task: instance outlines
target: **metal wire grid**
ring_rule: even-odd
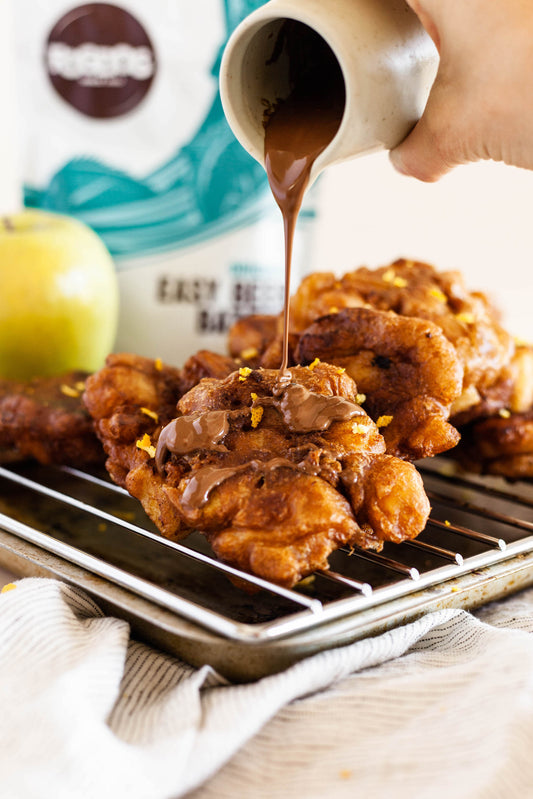
[[[94,519],[96,523],[109,522],[127,530],[134,538],[139,537],[167,550],[169,557],[190,559],[288,604],[289,610],[273,620],[256,623],[237,621],[206,606],[202,591],[192,600],[160,586],[85,550],[59,540],[48,530],[39,530],[17,519],[15,515],[0,513],[0,527],[13,534],[71,562],[220,635],[239,641],[251,643],[279,639],[387,602],[533,550],[533,493],[529,487],[512,487],[505,484],[450,474],[437,458],[421,467],[428,496],[437,509],[432,512],[426,530],[417,540],[386,546],[384,554],[355,549],[340,552],[341,569],[335,564],[330,570],[317,573],[322,580],[342,588],[343,597],[327,601],[299,590],[284,588],[220,562],[212,556],[187,545],[166,540],[143,525],[139,525],[24,474],[23,470],[0,467],[0,478],[6,486],[12,485],[27,490],[35,503],[42,496]],[[105,479],[76,469],[61,467],[60,471],[73,480],[92,484],[102,491],[129,498],[127,492]],[[378,579],[355,579],[346,566],[366,564]],[[430,568],[413,565],[422,558],[429,558]],[[480,527],[489,528],[491,532],[483,532]]]

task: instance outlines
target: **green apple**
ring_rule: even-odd
[[[74,218],[36,210],[27,210],[13,215],[0,217],[0,377],[23,380],[36,376],[49,376],[73,369],[93,371],[99,368],[114,345],[118,320],[118,283],[112,259],[100,238],[88,227]]]

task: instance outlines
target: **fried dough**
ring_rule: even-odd
[[[403,317],[391,312],[379,311],[369,308],[348,308],[321,318],[308,327],[300,337],[296,354],[301,363],[309,363],[316,357],[342,366],[356,382],[359,391],[365,395],[364,406],[374,420],[386,419],[387,424],[381,428],[389,453],[401,457],[415,459],[434,455],[453,447],[460,440],[457,430],[447,422],[452,404],[462,392],[463,370],[454,348],[435,324],[420,319]]]
[[[104,451],[94,431],[91,417],[83,406],[81,399],[88,373],[81,371],[72,371],[55,377],[37,378],[25,383],[6,380],[0,381],[0,462],[12,462],[31,458],[43,464],[60,464],[80,466],[104,462]]]
[[[497,310],[484,294],[467,290],[462,276],[457,272],[439,272],[429,264],[401,259],[389,265],[375,269],[361,267],[338,278],[332,273],[313,273],[304,278],[291,300],[291,363],[309,362],[316,356],[336,364],[346,364],[360,391],[368,395],[366,407],[375,420],[392,414],[395,420],[384,434],[391,453],[413,458],[445,451],[458,440],[450,426],[459,427],[507,408],[519,414],[533,406],[533,349],[516,344],[512,336],[502,327]],[[438,376],[438,367],[427,369],[419,356],[425,350],[419,342],[410,353],[405,345],[408,339],[414,340],[415,325],[409,334],[410,323],[383,324],[375,316],[376,332],[358,329],[358,321],[372,325],[372,312],[394,314],[398,320],[422,320],[437,327],[453,348],[462,374],[461,384],[452,401],[440,399],[441,385],[447,375]],[[237,342],[241,352],[247,352],[247,343],[253,338],[257,349],[254,364],[272,367],[279,365],[282,319],[273,317],[252,323],[243,318],[238,324],[238,338],[230,331],[230,351]],[[396,360],[412,366],[409,379],[403,387],[397,369],[376,368],[377,364],[389,363],[389,350],[394,353]],[[405,413],[398,414],[391,399],[398,391],[406,404]],[[415,377],[417,358],[424,387],[419,386]],[[450,383],[456,385],[457,370],[455,366]],[[449,351],[441,370],[449,369]],[[435,385],[428,386],[428,377],[437,377]],[[274,336],[267,342],[267,330]],[[257,335],[258,324],[263,334]],[[378,384],[377,395],[372,389]],[[365,344],[370,337],[372,346]]]
[[[511,479],[533,479],[533,409],[524,413],[514,414],[504,412],[503,416],[498,415],[473,422],[463,429],[461,444],[452,454],[465,469],[479,473],[497,475]]]
[[[291,586],[316,568],[327,568],[328,554],[344,544],[379,549],[385,540],[397,542],[417,535],[424,528],[430,509],[420,477],[412,465],[386,454],[384,441],[373,421],[356,402],[357,387],[340,368],[318,363],[315,368],[295,367],[288,371],[288,381],[280,384],[278,371],[241,369],[224,378],[204,378],[180,398],[174,418],[162,429],[163,420],[168,418],[172,408],[157,398],[160,387],[170,387],[167,381],[158,382],[152,367],[141,364],[139,383],[139,361],[122,355],[88,381],[85,398],[108,456],[108,471],[137,498],[165,537],[177,539],[194,529],[202,530],[220,559],[284,586]],[[143,426],[117,424],[117,406],[99,400],[100,395],[124,394],[124,385],[135,385],[135,394],[151,395],[159,420],[144,420],[137,407],[136,418]],[[324,429],[315,429],[317,403],[328,407],[320,417]],[[299,429],[311,405],[313,409],[311,429]],[[126,402],[131,414],[131,395]]]

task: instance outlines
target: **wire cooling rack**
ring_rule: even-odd
[[[419,465],[433,509],[425,531],[414,541],[386,545],[380,554],[353,548],[332,553],[329,570],[316,572],[293,589],[286,589],[217,561],[202,534],[194,533],[180,543],[163,539],[145,515],[139,503],[105,476],[64,467],[59,468],[25,464],[0,468],[0,528],[143,599],[221,637],[246,644],[255,644],[287,638],[343,619],[353,627],[371,611],[383,618],[392,602],[403,599],[424,607],[424,598],[437,586],[454,586],[463,576],[476,575],[490,586],[497,564],[508,564],[506,590],[513,590],[511,565],[533,551],[533,488],[523,483],[507,484],[500,480],[461,475],[446,460],[432,459]],[[493,597],[488,589],[484,602]]]

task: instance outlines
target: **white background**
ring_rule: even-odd
[[[464,274],[469,288],[488,292],[503,312],[505,325],[515,335],[533,341],[533,320],[531,309],[533,298],[533,173],[488,161],[459,167],[435,184],[426,184],[398,174],[390,164],[386,153],[379,153],[329,168],[323,176],[321,191],[321,218],[312,269],[341,273],[363,265],[371,267],[385,264],[400,256],[428,261],[440,269],[460,269]]]

